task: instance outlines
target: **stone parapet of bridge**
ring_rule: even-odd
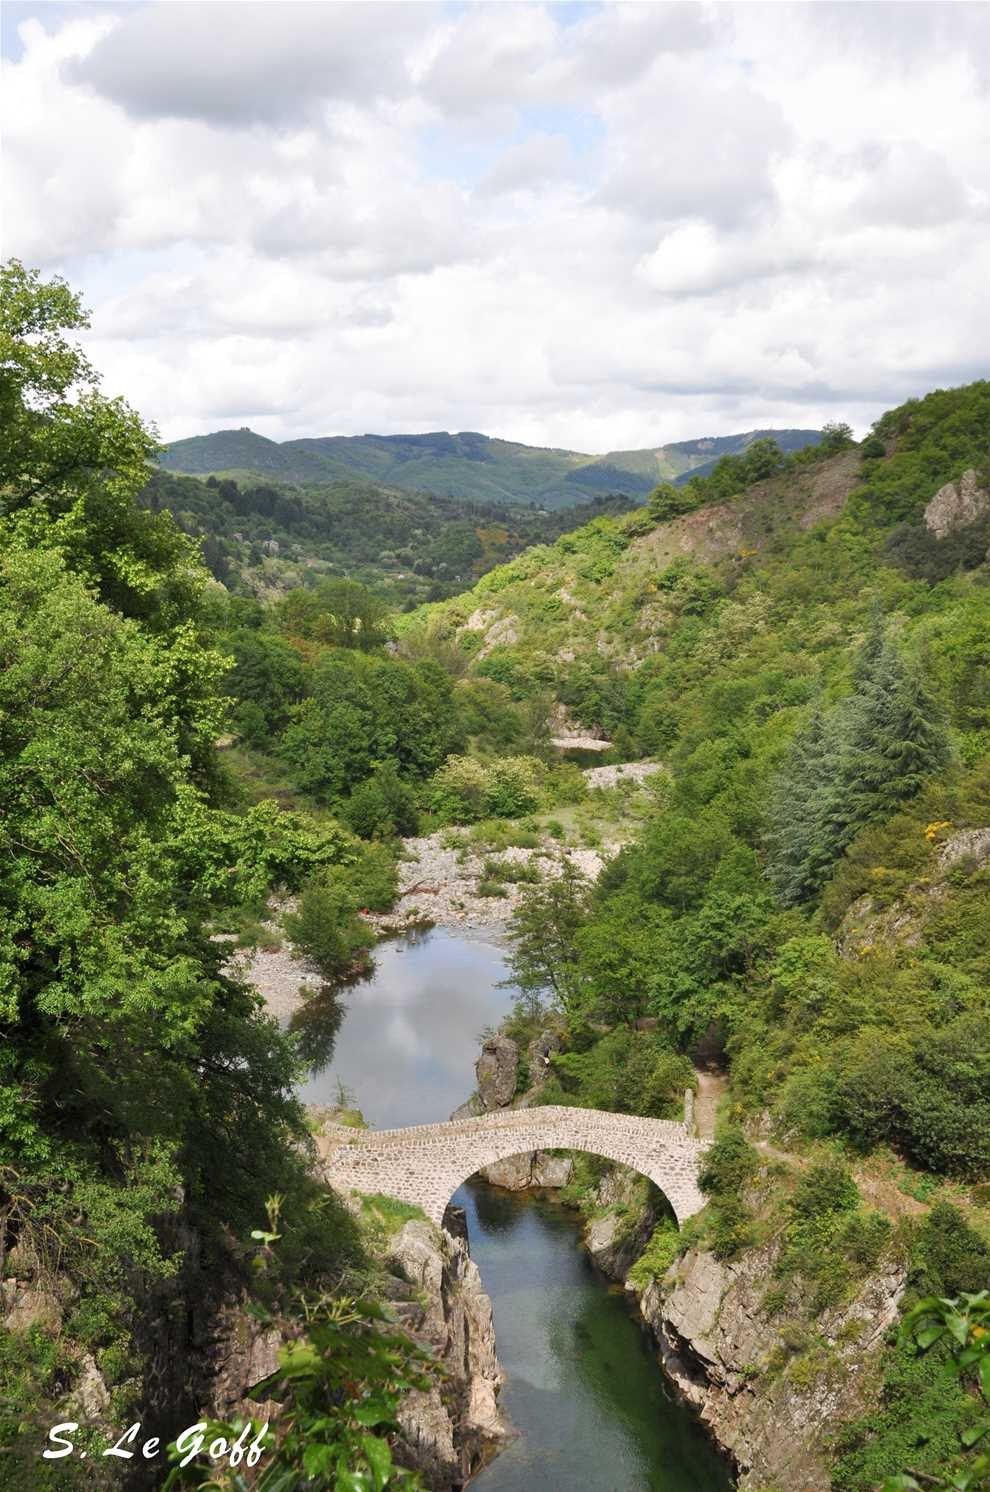
[[[380,1193],[419,1207],[439,1226],[453,1193],[471,1175],[511,1156],[536,1150],[562,1149],[590,1153],[630,1167],[646,1176],[664,1192],[680,1224],[705,1205],[697,1180],[707,1143],[690,1137],[682,1123],[580,1108],[547,1106],[497,1111],[477,1117],[385,1131],[359,1130],[334,1125],[325,1127],[320,1142],[324,1176],[331,1185],[345,1196],[354,1191],[366,1194]]]

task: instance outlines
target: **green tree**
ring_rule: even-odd
[[[289,635],[320,643],[369,651],[379,648],[391,635],[388,607],[379,597],[357,582],[343,579],[326,579],[311,589],[294,589],[276,607],[283,630]]]
[[[524,993],[535,996],[548,993],[558,1009],[566,1011],[575,1007],[581,991],[580,960],[577,935],[589,916],[592,888],[586,877],[565,858],[558,874],[525,889],[508,925],[514,946],[509,961],[514,981]]]
[[[260,747],[268,745],[287,723],[290,707],[304,696],[306,684],[305,668],[298,654],[282,637],[260,629],[240,628],[226,635],[225,643],[233,657],[233,666],[224,684],[238,702],[235,707],[234,722],[247,744]]]
[[[771,875],[785,899],[795,903],[819,891],[832,872],[837,859],[867,825],[892,814],[901,803],[917,794],[928,779],[950,761],[950,744],[944,710],[928,686],[918,664],[906,662],[896,644],[874,627],[860,652],[854,676],[856,690],[826,718],[818,712],[797,739],[775,785],[768,814]]]
[[[665,482],[658,485],[648,497],[647,504],[649,516],[654,523],[660,523],[682,515],[693,510],[698,504],[698,495],[684,486],[676,487],[670,483]]]
[[[77,344],[65,335],[89,324],[78,297],[57,276],[46,281],[13,259],[0,267],[0,508],[8,543],[62,548],[67,564],[95,584],[103,598],[120,611],[163,628],[175,628],[193,615],[203,576],[190,541],[181,534],[168,514],[156,515],[139,510],[132,499],[148,479],[149,463],[159,448],[155,435],[123,400],[99,393],[99,378]]]

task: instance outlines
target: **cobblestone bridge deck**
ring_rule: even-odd
[[[339,1192],[381,1193],[418,1206],[438,1225],[454,1192],[470,1175],[508,1157],[539,1149],[563,1149],[587,1152],[630,1167],[647,1176],[665,1193],[680,1223],[705,1205],[696,1180],[707,1143],[690,1137],[682,1123],[562,1106],[501,1111],[468,1119],[382,1131],[358,1130],[329,1125],[320,1142],[325,1178]]]

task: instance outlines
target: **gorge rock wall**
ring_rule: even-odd
[[[394,1281],[388,1292],[405,1329],[435,1353],[448,1373],[443,1385],[408,1394],[400,1413],[401,1436],[396,1452],[399,1462],[421,1471],[428,1486],[438,1492],[464,1487],[470,1475],[505,1439],[507,1430],[499,1414],[497,1399],[503,1376],[497,1360],[491,1302],[482,1287],[479,1272],[468,1251],[465,1228],[461,1237],[424,1221],[408,1221],[391,1245],[388,1265],[394,1272]]]
[[[655,1219],[646,1213],[630,1228],[620,1213],[609,1212],[588,1224],[584,1239],[594,1261],[608,1277],[624,1282],[658,1348],[659,1361],[682,1399],[693,1406],[719,1446],[735,1464],[743,1492],[772,1487],[777,1492],[829,1492],[832,1483],[827,1435],[842,1421],[864,1414],[874,1402],[880,1377],[876,1364],[887,1330],[896,1318],[906,1279],[903,1267],[887,1266],[866,1280],[851,1300],[809,1323],[804,1319],[800,1299],[767,1302],[776,1281],[777,1245],[772,1242],[725,1263],[706,1252],[690,1250],[664,1276],[639,1292],[628,1283],[627,1273],[648,1239]],[[618,1175],[610,1184],[621,1206],[631,1182]]]

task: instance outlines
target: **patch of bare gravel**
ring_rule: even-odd
[[[319,974],[305,961],[296,958],[286,944],[275,950],[258,949],[237,951],[225,965],[229,971],[254,986],[263,997],[269,1013],[279,1019],[287,1019],[299,1006],[306,990],[315,992],[320,986]]]
[[[505,896],[478,896],[478,884],[484,877],[484,862],[490,859],[515,865],[535,860],[542,877],[558,874],[565,859],[589,877],[596,879],[606,861],[620,846],[607,844],[600,850],[563,848],[551,841],[534,849],[515,847],[500,851],[473,852],[444,846],[445,831],[441,831],[432,835],[404,840],[405,858],[399,865],[399,898],[393,912],[368,919],[384,931],[400,930],[403,925],[427,922],[446,927],[479,927],[503,924],[510,918],[525,885],[505,883]]]
[[[662,764],[655,762],[630,762],[612,765],[606,765],[584,769],[583,776],[589,788],[610,788],[620,784],[633,783],[641,783],[653,775],[662,770]]]

